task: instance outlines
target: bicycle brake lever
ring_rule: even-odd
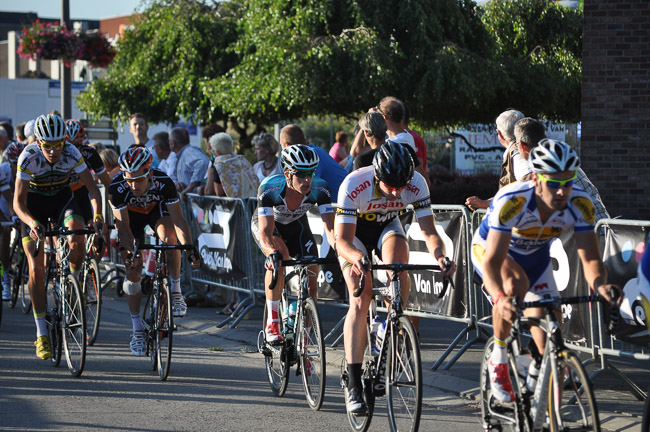
[[[361,276],[360,281],[359,287],[353,293],[354,297],[359,297],[364,289],[366,277],[366,273],[371,270],[370,269],[370,265],[369,260],[367,256],[363,256],[361,261],[362,267],[364,271]]]

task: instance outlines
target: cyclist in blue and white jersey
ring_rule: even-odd
[[[409,263],[409,250],[404,231],[398,216],[409,204],[413,206],[429,252],[443,268],[445,258],[444,244],[436,229],[434,216],[431,208],[429,189],[424,177],[414,170],[414,162],[406,146],[388,139],[375,153],[373,165],[359,169],[347,176],[339,190],[335,229],[340,263],[349,293],[350,304],[344,326],[344,342],[348,376],[346,408],[349,412],[360,413],[366,410],[362,396],[361,367],[367,338],[366,329],[366,320],[372,295],[371,277],[366,278],[366,285],[359,298],[352,295],[358,287],[361,275],[366,272],[361,261],[375,250],[384,264]],[[401,272],[400,277],[402,299],[406,305],[410,288],[410,280],[407,272]],[[455,265],[444,272],[447,276],[453,273]]]
[[[494,198],[472,242],[472,261],[494,303],[493,316],[495,343],[488,367],[492,393],[496,399],[506,402],[513,401],[514,395],[508,372],[506,349],[506,341],[517,312],[511,301],[514,296],[530,301],[542,299],[545,295],[559,296],[554,279],[550,255],[550,242],[564,232],[573,229],[578,253],[582,263],[586,281],[601,295],[610,300],[606,271],[600,257],[597,239],[594,229],[595,215],[594,205],[585,191],[573,186],[579,166],[578,156],[566,143],[545,138],[531,151],[530,160],[533,172],[533,180],[513,183],[501,189]],[[533,326],[531,332],[539,354],[545,350],[544,331]],[[530,364],[529,377],[538,376],[538,358]],[[525,309],[525,315],[541,317],[544,312],[540,309]]]
[[[51,347],[45,321],[46,307],[46,298],[44,286],[45,272],[45,264],[43,247],[35,257],[35,242],[41,238],[48,219],[59,225],[74,230],[83,228],[84,222],[69,185],[72,172],[76,173],[87,188],[95,215],[94,220],[95,229],[100,232],[103,225],[101,195],[79,151],[71,144],[66,142],[67,128],[65,123],[59,115],[42,115],[35,122],[34,133],[38,141],[25,147],[18,160],[17,177],[15,182],[14,209],[24,224],[22,228],[24,246],[30,269],[30,275],[28,285],[37,329],[36,354],[40,359],[48,359],[51,355]],[[84,236],[70,236],[70,269],[74,277],[78,276],[85,252],[84,247]]]
[[[309,225],[306,214],[312,207],[317,207],[324,224],[327,239],[330,245],[334,246],[334,216],[330,191],[325,181],[318,177],[314,177],[319,161],[318,154],[308,146],[299,144],[286,146],[281,152],[281,164],[285,173],[267,177],[260,185],[258,191],[258,207],[252,218],[251,227],[254,239],[267,258],[265,264],[267,271],[265,277],[265,288],[268,313],[266,329],[266,341],[274,343],[282,340],[279,328],[279,307],[281,295],[281,288],[269,289],[274,267],[272,256],[280,255],[281,259],[285,260],[291,257],[318,256],[317,246]],[[317,282],[315,276],[317,270],[315,266],[310,266],[309,289],[311,297],[317,301]],[[284,274],[278,271],[277,287],[284,286]]]

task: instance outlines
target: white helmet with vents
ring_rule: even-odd
[[[550,139],[542,139],[539,143],[530,153],[530,162],[534,173],[552,173],[568,171],[574,171],[578,169],[580,165],[579,158],[576,152],[567,144],[561,141]]]

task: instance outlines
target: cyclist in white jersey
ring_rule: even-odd
[[[405,145],[389,140],[378,149],[373,160],[373,165],[355,171],[346,177],[339,190],[335,227],[337,251],[349,293],[350,303],[344,326],[344,340],[346,360],[348,365],[347,410],[354,413],[364,412],[366,408],[362,397],[361,376],[361,365],[366,342],[366,319],[372,295],[372,278],[368,276],[362,295],[354,298],[353,292],[357,289],[361,275],[366,272],[361,261],[374,250],[384,263],[409,263],[409,251],[405,233],[397,215],[409,205],[413,206],[429,252],[443,268],[445,256],[444,244],[435,227],[435,221],[430,204],[429,190],[425,179],[414,170],[414,163]],[[410,280],[406,271],[400,274],[401,294],[406,305],[410,288]],[[453,264],[446,274],[451,274],[456,269]]]
[[[65,226],[72,230],[83,229],[84,221],[74,199],[69,185],[71,176],[75,171],[88,190],[94,213],[93,219],[96,231],[100,232],[103,225],[101,195],[79,151],[71,144],[66,142],[67,126],[59,115],[43,115],[36,120],[34,132],[38,141],[25,147],[18,160],[17,176],[15,184],[14,209],[22,221],[23,243],[30,269],[30,275],[28,284],[37,328],[36,355],[43,360],[51,357],[51,347],[45,321],[46,301],[44,282],[45,276],[45,265],[43,247],[35,257],[35,241],[41,238],[44,227],[49,219],[60,226]],[[70,271],[77,278],[85,254],[83,236],[74,235],[70,239]]]
[[[579,164],[578,156],[566,143],[545,138],[531,153],[533,179],[525,182],[515,182],[501,189],[494,198],[472,242],[472,261],[477,272],[482,276],[485,288],[494,304],[493,315],[495,346],[488,364],[492,393],[499,401],[510,402],[515,398],[509,378],[505,342],[517,312],[511,301],[514,296],[530,301],[538,300],[547,295],[559,296],[554,279],[550,256],[550,241],[568,230],[573,229],[578,253],[582,263],[586,280],[592,288],[609,300],[609,287],[605,269],[599,254],[597,238],[594,230],[595,212],[593,204],[585,191],[573,186]],[[532,352],[536,359],[530,364],[529,377],[538,376],[539,353],[543,353],[545,347],[544,334],[537,326],[530,329],[538,352]],[[544,312],[540,309],[526,309],[524,315],[541,317]]]

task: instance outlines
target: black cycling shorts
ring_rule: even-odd
[[[80,188],[74,191],[73,190],[74,199],[77,205],[80,210],[85,223],[93,221],[94,217],[93,209],[88,191],[85,185]]]
[[[129,226],[135,239],[141,243],[144,242],[145,234],[144,230],[148,224],[155,232],[157,223],[161,217],[169,216],[169,212],[165,203],[159,202],[150,212],[146,213],[135,212],[130,210],[128,211],[129,219]]]
[[[58,226],[64,226],[66,221],[72,218],[77,218],[81,220],[81,212],[73,196],[72,190],[68,187],[63,189],[53,196],[42,195],[34,192],[28,192],[26,202],[26,206],[31,215],[45,227],[48,221]],[[23,223],[21,230],[23,237],[28,237],[31,230],[32,229]]]
[[[285,242],[290,256],[294,258],[300,258],[308,256],[318,256],[317,244],[309,226],[307,216],[303,215],[298,219],[287,224],[283,224],[275,223],[273,235],[279,237]],[[251,225],[252,233],[255,241],[259,247],[260,245],[258,218],[257,211],[255,211],[252,218]]]

